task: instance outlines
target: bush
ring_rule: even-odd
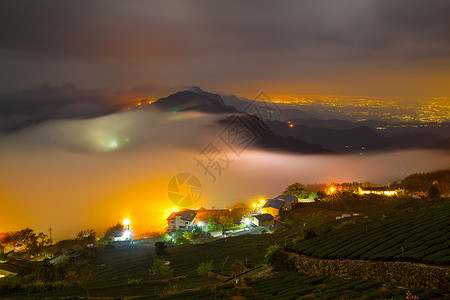
[[[156,258],[153,262],[152,270],[157,274],[168,277],[173,277],[173,270],[170,266],[166,265],[165,266],[166,262],[164,259],[160,259]]]
[[[176,244],[190,244],[189,238],[188,240],[187,238],[183,236],[180,236],[176,238],[175,241]]]
[[[177,284],[172,284],[168,283],[170,284],[165,288],[163,290],[160,296],[166,296],[180,293],[181,291],[181,286]]]
[[[142,280],[142,278],[128,278],[128,284],[130,285],[135,284],[139,284]]]
[[[156,254],[159,255],[166,255],[167,253],[167,249],[166,251],[167,245],[165,243],[160,241],[161,242],[155,242],[155,246]]]
[[[199,276],[206,276],[213,268],[212,263],[213,265],[213,260],[212,260],[208,262],[201,262],[198,267],[196,271]]]
[[[238,259],[235,259],[235,260],[231,266],[232,272],[232,273],[237,274],[238,274],[244,271],[245,267],[245,266],[244,262]]]
[[[264,257],[267,263],[271,263],[272,259],[274,253],[279,250],[280,246],[277,244],[276,244],[269,246],[267,249],[267,251]]]
[[[5,295],[15,293],[21,288],[20,281],[20,279],[16,276],[8,276],[6,277],[1,279],[0,282],[0,295]]]

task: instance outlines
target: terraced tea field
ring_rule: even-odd
[[[211,289],[204,289],[186,292],[163,297],[162,299],[252,299],[259,300],[280,299],[298,299],[301,297],[312,299],[406,299],[406,293],[408,289],[398,288],[391,286],[384,286],[379,283],[367,280],[357,279],[344,280],[342,279],[333,279],[325,277],[304,276],[294,272],[281,272],[269,278],[264,278],[252,280],[247,280],[236,285],[233,283],[221,285]],[[418,295],[420,299],[444,299],[444,291],[440,290],[410,289],[408,290],[414,295]]]
[[[407,213],[383,220],[376,221],[361,225],[350,225],[340,229],[331,231],[311,239],[302,241],[289,247],[289,251],[322,258],[385,260],[412,261],[433,264],[450,265],[450,203],[447,201],[443,206],[428,208],[423,210]]]

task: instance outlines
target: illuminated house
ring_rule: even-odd
[[[272,199],[267,200],[267,201],[262,208],[262,213],[265,214],[270,214],[275,217],[279,216],[280,212],[284,210],[291,210],[295,204],[296,204],[300,201],[297,197],[290,195],[280,195]]]
[[[269,199],[264,205],[262,208],[262,213],[265,214],[269,214],[275,217],[279,216],[280,212],[287,209],[287,205],[285,201],[281,200],[273,199]]]
[[[286,208],[287,210],[291,210],[294,204],[296,204],[300,201],[299,200],[297,197],[290,195],[280,195],[272,199],[280,200],[284,201],[286,204]]]
[[[5,277],[11,275],[19,275],[19,276],[31,274],[33,272],[41,265],[41,262],[38,262],[25,259],[21,258],[13,258],[8,261],[9,262],[4,263],[0,263],[0,278]]]
[[[187,209],[183,209],[181,210],[172,212],[170,216],[167,218],[168,224],[168,230],[169,232],[178,230],[179,229],[184,230],[184,231],[192,229],[195,224],[196,214],[196,212],[192,210]]]
[[[263,226],[270,227],[274,225],[274,216],[268,213],[266,213],[264,214],[256,215],[252,217],[252,218],[251,222],[257,226]]]
[[[387,187],[359,187],[358,189],[360,195],[373,194],[389,196],[400,195],[404,193],[404,190],[402,189],[394,189]]]

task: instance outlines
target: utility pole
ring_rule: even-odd
[[[50,226],[49,231],[50,241],[50,245],[52,245],[52,229]]]

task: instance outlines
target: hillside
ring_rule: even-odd
[[[256,148],[272,151],[281,151],[301,153],[326,154],[331,154],[333,152],[317,144],[306,142],[306,141],[291,137],[283,137],[273,132],[266,124],[266,123],[257,116],[253,115],[245,115],[237,116],[233,115],[219,122],[219,124],[226,128],[233,125],[235,122],[239,122],[241,131],[247,132],[247,134],[250,138],[254,138],[254,142],[249,147],[258,147]]]
[[[298,253],[323,258],[340,258],[380,260],[414,261],[435,264],[450,265],[450,202],[446,201],[443,205],[406,213],[382,220],[373,221],[366,223],[350,225],[321,235],[311,239],[302,241],[289,248],[289,250]]]
[[[403,187],[407,190],[412,193],[419,192],[427,192],[430,186],[434,183],[439,189],[442,195],[447,196],[450,192],[450,170],[448,169],[446,170],[440,170],[432,172],[425,172],[412,174],[403,179],[398,185]]]

